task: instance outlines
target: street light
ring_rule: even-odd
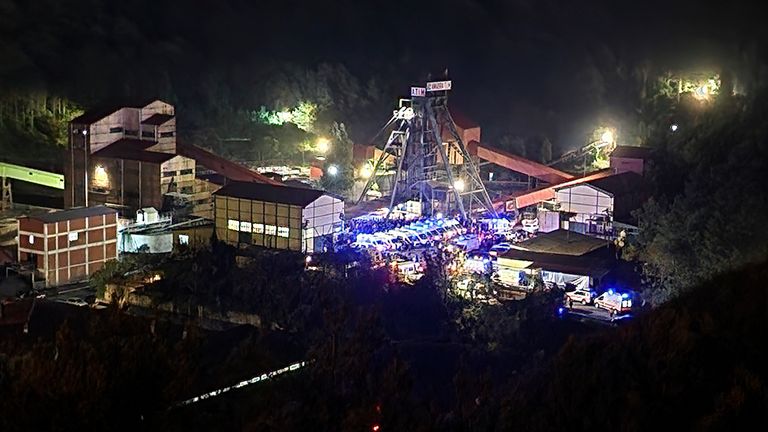
[[[339,170],[337,166],[335,165],[330,165],[327,170],[329,175],[334,176],[335,176],[338,174]]]
[[[670,126],[670,130],[673,132],[676,132],[678,130],[678,126],[677,124],[673,124]]]
[[[324,137],[320,137],[317,141],[317,150],[321,153],[327,153],[330,148],[330,140]]]

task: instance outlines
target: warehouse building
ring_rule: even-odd
[[[117,258],[117,211],[104,206],[97,206],[46,213],[18,218],[18,262],[31,268],[37,278],[44,278],[47,287],[60,285],[87,279],[92,273],[102,268],[105,262]]]
[[[342,200],[321,190],[264,184],[251,182],[232,182],[215,192],[215,202],[214,206],[216,235],[218,239],[237,247],[256,246],[297,251],[308,253],[319,252],[332,249],[334,238],[342,229],[344,205]]]

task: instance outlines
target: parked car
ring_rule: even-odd
[[[63,300],[65,301],[62,302],[68,304],[82,307],[84,306],[88,306],[88,303],[82,299],[74,297]]]
[[[593,297],[594,293],[592,291],[580,289],[576,289],[576,290],[565,292],[566,301],[570,302],[579,303],[585,305],[593,303]]]

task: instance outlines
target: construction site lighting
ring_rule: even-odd
[[[453,185],[454,189],[460,192],[462,192],[465,188],[465,184],[463,180],[462,179],[458,179],[454,181]]]
[[[339,172],[339,168],[335,165],[330,165],[327,170],[329,175],[334,176],[336,176]]]
[[[607,130],[602,133],[601,138],[601,142],[605,144],[610,144],[614,142],[615,138],[614,134],[611,130]]]
[[[673,124],[670,126],[670,130],[673,132],[676,132],[678,130],[678,126],[677,124]]]
[[[330,147],[330,140],[326,138],[322,137],[317,140],[317,150],[321,153],[326,153],[329,151]]]

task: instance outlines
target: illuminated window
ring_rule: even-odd
[[[277,234],[278,236],[283,237],[289,237],[289,228],[287,227],[278,227]]]
[[[262,234],[263,234],[265,229],[263,224],[255,223],[251,225],[253,226],[252,227],[253,233]]]
[[[35,237],[33,235],[29,235],[29,238],[28,239],[30,244],[34,244]]]
[[[189,235],[179,234],[178,238],[179,240],[179,244],[182,245],[188,245],[189,243]]]
[[[77,241],[79,237],[79,236],[78,232],[70,232],[68,235],[68,239],[70,242]]]
[[[231,230],[238,231],[239,229],[239,221],[230,219],[228,221],[228,229]]]
[[[241,221],[239,226],[239,230],[243,232],[250,232],[252,231],[252,227],[250,222],[242,221]]]
[[[265,234],[270,235],[276,235],[277,231],[277,227],[273,225],[265,225]]]

